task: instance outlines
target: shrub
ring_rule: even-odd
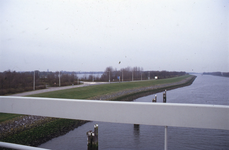
[[[45,89],[47,87],[44,85],[38,85],[40,86],[36,86],[36,90],[41,89]]]
[[[8,90],[4,89],[0,89],[0,95],[6,95],[8,92]]]
[[[25,87],[25,91],[32,91],[34,89],[31,87]]]

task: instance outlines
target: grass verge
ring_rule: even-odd
[[[191,77],[191,75],[184,75],[186,76],[181,76],[172,78],[157,80],[135,81],[137,82],[124,82],[108,84],[97,85],[70,89],[58,91],[44,93],[32,95],[29,95],[29,97],[38,97],[57,98],[78,99],[89,99],[91,98],[99,95],[110,94],[120,91],[128,89],[131,89],[145,87],[156,85],[169,83],[173,83],[181,81],[189,77]]]
[[[0,113],[0,123],[14,118],[21,116],[20,114],[12,114],[4,113]]]

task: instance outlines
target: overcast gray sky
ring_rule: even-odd
[[[73,71],[104,71],[106,67],[111,66],[118,69],[130,66],[131,67],[137,66],[141,67],[145,70],[159,70],[196,72],[213,71],[229,71],[229,0],[177,0],[159,1],[154,0],[150,1],[146,0],[79,0],[72,1],[54,0],[0,0],[0,71],[11,70],[20,71],[45,70],[54,71],[60,70]]]

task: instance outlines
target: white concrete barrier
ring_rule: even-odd
[[[0,147],[8,148],[20,150],[49,150],[47,149],[34,147],[21,145],[19,144],[15,144],[4,142],[0,142]]]
[[[154,125],[163,126],[186,127],[200,128],[229,130],[229,106],[223,105],[214,105],[192,104],[161,103],[125,102],[108,101],[86,100],[63,99],[55,98],[45,98],[23,97],[0,96],[0,112],[7,113],[33,115],[52,117],[63,118],[86,120],[107,122],[120,123],[137,124]]]

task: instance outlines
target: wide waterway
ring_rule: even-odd
[[[164,149],[164,127],[160,126],[155,126],[141,125],[137,127],[131,124],[108,123],[104,122],[89,122],[64,135],[53,139],[39,146],[41,147],[56,150],[71,150],[75,149],[80,150],[87,150],[87,139],[86,132],[93,129],[94,124],[98,123],[99,127],[99,149],[102,150],[106,149],[115,150],[133,150]],[[204,104],[208,104],[229,105],[229,78],[206,75],[198,75],[192,85],[185,87],[172,90],[167,92],[167,103],[181,103]],[[194,128],[168,127],[168,149],[181,149],[194,150],[198,149],[205,150],[205,149],[212,150],[218,149],[223,150],[229,150],[229,131],[225,130],[202,129]],[[153,95],[146,96],[136,99],[135,102],[152,102]],[[157,93],[157,99],[160,104],[162,101],[162,93]]]

